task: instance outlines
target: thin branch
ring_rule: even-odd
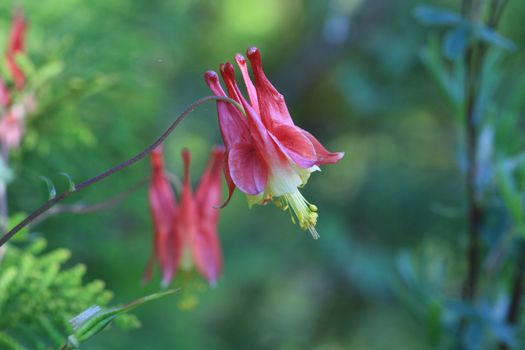
[[[13,228],[0,238],[0,248],[19,231],[48,210],[58,203],[71,195],[100,181],[137,162],[145,157],[165,140],[184,118],[197,107],[209,101],[222,101],[230,103],[236,107],[240,111],[244,113],[242,106],[234,100],[227,97],[219,96],[207,96],[196,101],[186,108],[158,138],[151,144],[134,156],[99,174],[76,185],[74,189],[62,192],[55,197],[49,200],[30,214]]]
[[[475,299],[478,279],[479,275],[480,245],[479,239],[482,220],[482,209],[478,197],[477,181],[478,173],[477,155],[478,137],[478,117],[476,111],[476,99],[479,86],[481,83],[479,75],[483,59],[483,54],[482,50],[477,50],[477,45],[472,45],[467,51],[465,58],[465,65],[466,69],[465,80],[466,114],[465,122],[467,162],[466,185],[466,193],[468,209],[468,225],[467,229],[468,233],[467,262],[467,274],[463,285],[462,296],[464,300],[471,301]]]
[[[144,178],[126,189],[120,193],[100,203],[94,204],[77,203],[69,205],[57,205],[51,208],[47,211],[31,222],[30,226],[32,227],[37,225],[49,218],[64,213],[86,214],[104,210],[117,204],[134,192],[139,189],[148,182],[149,178]]]
[[[488,46],[481,41],[470,46],[465,54],[465,68],[466,127],[467,171],[466,178],[468,209],[468,224],[467,273],[463,286],[462,295],[464,300],[473,301],[476,296],[480,267],[480,241],[479,236],[484,214],[483,209],[478,197],[477,181],[478,173],[477,155],[478,143],[478,126],[479,116],[476,110],[476,101],[482,81],[480,73]],[[508,0],[492,0],[487,24],[493,29],[497,26]],[[476,21],[481,5],[480,1],[474,2],[464,0],[464,9],[470,12],[464,14],[469,20]]]
[[[491,12],[491,16],[488,23],[489,27],[494,28],[496,27],[509,1],[507,0],[493,0],[492,4],[493,8]]]

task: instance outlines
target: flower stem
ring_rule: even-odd
[[[479,200],[477,184],[478,172],[477,158],[479,111],[476,110],[476,102],[479,86],[482,84],[480,74],[484,52],[479,43],[475,43],[468,48],[465,55],[465,78],[464,82],[465,94],[465,130],[467,159],[466,182],[466,192],[468,211],[468,245],[466,254],[467,262],[467,274],[463,285],[462,296],[465,301],[474,301],[476,294],[478,277],[479,273],[480,251],[480,231],[483,213]],[[465,1],[464,16],[472,21],[476,21],[475,17],[475,13],[480,13],[478,9],[479,5],[478,1]]]
[[[519,321],[520,309],[522,302],[522,298],[524,286],[525,268],[525,242],[522,240],[520,240],[518,250],[518,256],[516,262],[515,272],[510,293],[510,303],[507,310],[506,321],[509,326],[516,326]],[[508,345],[500,342],[498,349],[503,350],[508,349]]]
[[[70,195],[90,186],[126,168],[144,158],[154,149],[162,143],[173,131],[183,119],[197,107],[209,101],[222,101],[230,103],[244,113],[243,108],[234,100],[227,97],[219,96],[207,96],[196,101],[187,107],[172,123],[154,142],[132,157],[112,167],[105,171],[76,185],[74,189],[65,191],[59,194],[55,197],[49,200],[30,214],[14,227],[0,238],[0,248],[8,241],[19,231],[59,202],[70,196]]]

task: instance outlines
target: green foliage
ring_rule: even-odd
[[[22,248],[9,245],[1,252],[2,258],[0,265],[0,348],[13,350],[30,349],[51,349],[56,348],[63,344],[67,336],[72,330],[68,320],[93,304],[105,305],[112,299],[113,295],[110,291],[106,290],[102,281],[96,280],[84,285],[82,280],[86,270],[82,264],[67,268],[62,266],[70,258],[70,251],[63,249],[58,249],[44,253],[47,242],[43,239],[38,239]],[[125,315],[120,318],[119,325],[126,329],[137,327],[139,321],[133,316]]]
[[[159,299],[177,292],[178,290],[173,289],[167,291],[155,293],[145,296],[127,304],[115,307],[103,308],[97,305],[92,306],[70,320],[73,327],[73,334],[69,335],[66,343],[63,349],[66,350],[79,348],[80,344],[88,340],[102,331],[112,323],[116,318],[121,318],[134,309],[146,303]]]

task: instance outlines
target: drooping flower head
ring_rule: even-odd
[[[11,99],[9,90],[3,79],[0,78],[0,110],[4,109],[5,108],[9,105]]]
[[[8,108],[0,119],[0,142],[7,150],[15,148],[19,146],[25,131],[26,110],[23,104],[16,104]]]
[[[152,171],[149,192],[149,199],[150,207],[154,229],[154,257],[160,265],[163,286],[167,286],[175,274],[177,265],[180,258],[180,249],[176,248],[181,245],[181,236],[177,234],[174,222],[178,208],[173,191],[165,171],[162,145],[151,152],[151,165]],[[150,259],[144,278],[147,281],[151,278],[152,262]]]
[[[15,87],[19,90],[23,88],[25,84],[25,76],[22,70],[16,61],[16,56],[19,54],[24,52],[25,36],[27,25],[26,21],[21,10],[19,9],[15,11],[12,22],[8,44],[6,52],[6,57],[9,70],[15,84]]]
[[[183,151],[184,169],[183,184],[178,205],[165,172],[162,157],[162,149],[158,148],[152,152],[152,184],[150,188],[150,202],[155,230],[155,255],[161,268],[163,286],[168,285],[178,269],[188,270],[195,267],[211,285],[215,285],[222,270],[222,255],[217,232],[220,211],[215,208],[221,203],[221,186],[220,179],[224,161],[224,149],[220,147],[215,147],[212,152],[208,164],[195,193],[192,191],[190,179],[190,154],[188,150]],[[146,271],[146,280],[151,276],[151,263]]]
[[[264,204],[271,200],[280,208],[290,211],[293,223],[297,220],[302,229],[308,229],[314,238],[319,238],[315,228],[318,215],[316,206],[310,203],[303,197],[298,188],[304,186],[312,172],[318,170],[320,165],[337,163],[343,156],[341,152],[334,153],[326,150],[314,136],[294,124],[283,97],[268,80],[263,70],[259,50],[253,46],[246,51],[250,61],[255,83],[251,81],[245,58],[238,53],[234,58],[241,72],[249,98],[249,103],[244,97],[236,83],[234,69],[231,63],[220,64],[220,72],[227,89],[227,94],[221,87],[217,74],[213,71],[206,72],[205,80],[215,96],[228,96],[242,105],[245,115],[227,102],[217,101],[219,124],[227,152],[225,169],[230,198],[236,187],[246,194],[250,206],[254,204]]]
[[[192,190],[190,180],[190,163],[191,157],[188,150],[184,150],[182,154],[184,165],[184,175],[180,203],[180,209],[175,222],[178,232],[182,238],[182,258],[181,267],[187,269],[194,265],[211,285],[215,285],[222,270],[222,256],[220,244],[217,233],[217,229],[219,218],[219,211],[217,207],[221,202],[221,174],[224,162],[224,149],[220,147],[214,147],[206,169],[194,194]]]

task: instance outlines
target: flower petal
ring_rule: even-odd
[[[238,110],[228,102],[221,101],[217,101],[217,107],[220,130],[226,147],[228,149],[236,142],[240,139],[246,141],[249,137],[249,132],[247,122],[246,120]],[[217,74],[213,71],[209,71],[205,73],[205,80],[215,96],[227,96],[219,83]]]
[[[0,105],[1,107],[5,107],[9,104],[10,100],[10,94],[8,89],[4,81],[0,78]]]
[[[259,51],[256,47],[252,47],[247,50],[247,56],[250,61],[254,75],[255,85],[257,92],[260,113],[263,122],[269,130],[272,130],[274,123],[294,125],[283,96],[274,87],[267,78],[263,70]]]
[[[248,70],[245,58],[240,54],[235,55],[235,60],[241,71],[244,82],[250,99],[250,103],[257,113],[260,114],[258,101],[257,92],[254,85],[251,80]]]
[[[301,168],[307,169],[317,164],[317,157],[315,149],[308,137],[303,134],[300,128],[289,125],[282,124],[274,126],[273,133],[269,134],[273,136],[274,140],[279,147],[286,155],[290,157],[293,162]]]
[[[195,197],[200,221],[209,221],[217,224],[219,215],[219,211],[215,207],[220,204],[221,198],[220,176],[225,160],[225,151],[223,147],[214,147],[206,169],[197,188]]]
[[[219,240],[217,234],[217,228],[219,217],[219,210],[215,207],[220,204],[221,198],[221,188],[220,175],[225,159],[225,151],[223,147],[215,147],[209,160],[208,165],[203,175],[195,195],[197,212],[199,220],[199,227],[192,238],[192,251],[197,269],[201,272],[211,285],[215,285],[222,268],[222,255]]]
[[[206,278],[210,285],[215,286],[222,269],[222,256],[220,242],[218,238],[216,226],[212,225],[208,222],[204,222],[196,232],[191,241],[192,252],[195,264],[200,273]]]
[[[14,14],[10,32],[10,36],[6,55],[8,68],[18,90],[22,89],[25,83],[25,76],[23,72],[16,62],[16,55],[24,51],[25,33],[27,25],[26,21],[21,11],[19,10]]]
[[[235,94],[240,98],[240,102],[244,109],[246,116],[249,132],[251,137],[244,139],[240,142],[253,144],[260,153],[264,154],[264,158],[270,157],[275,152],[273,143],[268,133],[267,127],[262,122],[259,115],[251,105],[246,100],[241,93],[235,79],[235,74],[234,69],[230,62],[221,66],[221,74],[227,86],[231,87]]]
[[[236,143],[230,150],[228,156],[228,164],[231,177],[235,185],[244,193],[252,195],[258,194],[264,191],[268,176],[268,169],[266,163],[262,160],[253,144],[241,143]]]
[[[174,218],[177,213],[177,206],[173,192],[171,187],[165,176],[162,155],[162,148],[158,147],[151,153],[152,177],[149,193],[149,200],[154,228],[154,250],[160,266],[162,275],[162,285],[167,286],[175,274],[175,273],[181,254],[181,244],[179,243],[180,237],[174,224]]]
[[[329,164],[334,164],[344,157],[344,152],[331,152],[326,149],[315,137],[305,130],[301,129],[302,133],[309,139],[315,149],[317,157],[317,161],[316,165]]]
[[[219,206],[217,207],[220,209],[226,207],[231,199],[236,187],[235,184],[232,179],[230,173],[229,164],[227,155],[226,154],[223,169],[223,171],[228,189],[228,195],[226,201]]]

